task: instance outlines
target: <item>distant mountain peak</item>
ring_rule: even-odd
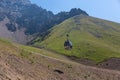
[[[70,13],[75,15],[79,14],[88,15],[88,13],[84,11],[79,8],[72,8],[70,11]]]
[[[20,3],[24,5],[29,4],[30,4],[32,3],[28,0],[0,0],[0,4],[2,2],[12,4]]]

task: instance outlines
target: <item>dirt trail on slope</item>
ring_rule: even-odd
[[[68,56],[61,55],[61,54],[55,51],[47,49],[43,49],[44,51],[48,51],[52,53],[53,54],[57,54],[64,57],[63,61],[65,62],[66,61],[70,62],[68,61],[72,62],[76,63],[74,62],[88,66],[91,66],[105,69],[116,70],[120,71],[120,58],[113,58],[115,57],[108,59],[107,59],[102,62],[97,64],[93,61],[88,59],[80,58],[79,58]],[[38,49],[40,49],[39,47]],[[53,58],[52,57],[52,59],[53,59]],[[57,60],[57,59],[56,58],[56,60]],[[60,58],[60,60],[61,60],[61,59]]]
[[[18,55],[15,55],[11,53],[8,53],[0,52],[0,80],[120,80],[120,73],[119,71],[103,69],[89,66],[83,65],[66,59],[66,61],[57,59],[50,57],[42,55],[39,53],[34,53],[29,56],[30,57],[25,58]]]

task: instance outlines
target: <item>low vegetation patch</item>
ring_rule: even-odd
[[[20,54],[22,57],[28,58],[32,53],[25,50],[22,50]]]

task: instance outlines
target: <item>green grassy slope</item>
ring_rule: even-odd
[[[42,49],[40,49],[28,46],[18,44],[12,43],[6,40],[2,39],[0,39],[0,51],[0,55],[3,55],[1,53],[5,53],[5,56],[7,54],[8,55],[13,54],[19,57],[21,57],[26,58],[31,60],[32,57],[32,61],[33,59],[34,61],[33,56],[37,54],[43,56],[49,57],[50,58],[63,60],[67,62],[69,62],[69,61],[65,56],[53,53],[53,52]]]
[[[119,74],[117,70],[117,72],[113,70],[109,70],[101,69],[84,65],[82,65],[70,60],[64,56],[57,54],[52,53],[52,52],[41,49],[39,49],[22,45],[17,44],[13,43],[3,40],[0,39],[0,79],[3,80],[54,80],[52,79],[61,80],[98,80],[115,79],[115,80],[119,78]],[[118,77],[117,77],[113,75],[117,75]],[[108,76],[112,76],[113,77],[108,77]]]
[[[48,49],[50,49],[69,56],[74,56],[80,58],[87,58],[93,60],[97,62],[100,62],[106,59],[113,57],[120,57],[120,24],[104,20],[91,17],[81,15],[77,15],[79,16],[76,16],[67,20],[60,24],[56,26],[51,29],[51,33],[48,35],[44,41],[40,42],[39,41],[34,44],[36,46],[43,46]],[[66,41],[66,36],[67,32],[70,36],[70,39],[73,43],[73,49],[71,50],[65,50],[63,46],[65,39]]]

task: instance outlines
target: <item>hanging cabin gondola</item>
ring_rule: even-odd
[[[66,36],[67,36],[67,39],[64,43],[64,47],[67,51],[68,50],[72,49],[72,43],[69,39],[68,37],[69,37],[68,33]]]

